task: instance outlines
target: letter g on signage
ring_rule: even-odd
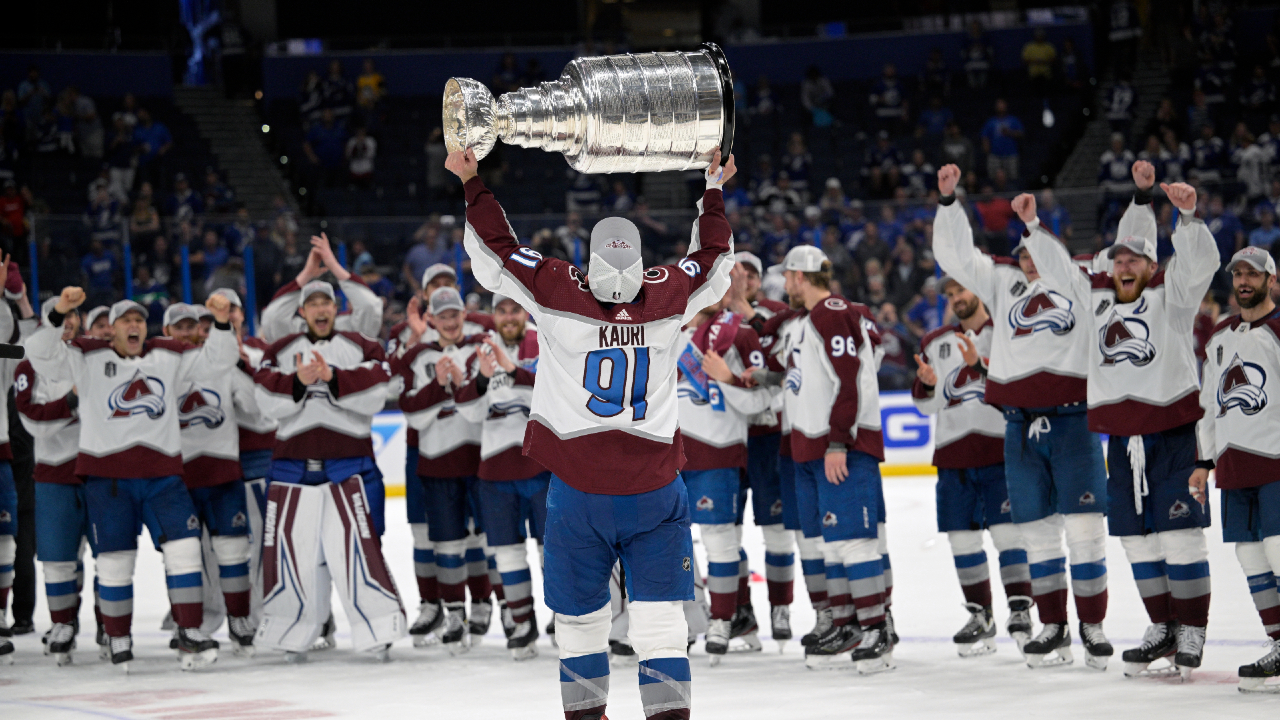
[[[931,429],[930,418],[919,413],[914,406],[905,406],[901,407],[881,407],[881,417],[885,448],[918,448],[927,446],[931,439]]]

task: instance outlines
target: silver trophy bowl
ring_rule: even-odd
[[[734,124],[734,102],[730,69],[721,49],[713,43],[704,43],[700,51],[633,54],[573,59],[559,79],[505,94],[495,100],[485,85],[470,78],[452,78],[446,83],[443,105],[443,129],[447,149],[451,152],[471,147],[479,160],[488,154],[497,141],[562,153],[573,168],[582,173],[649,172],[706,168],[719,148],[725,157],[731,152]]]

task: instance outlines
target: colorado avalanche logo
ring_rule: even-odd
[[[697,510],[704,511],[710,511],[714,510],[715,505],[713,500],[709,497],[704,495],[697,501],[695,506]]]
[[[111,412],[109,419],[126,418],[145,413],[149,419],[154,420],[163,416],[165,411],[165,387],[161,379],[144,375],[137,370],[131,379],[115,388],[108,397],[108,405]]]
[[[1113,309],[1106,322],[1099,330],[1099,340],[1103,366],[1110,366],[1127,361],[1138,368],[1150,363],[1156,357],[1156,349],[1149,341],[1149,327],[1144,321],[1134,318],[1125,318]]]
[[[1218,417],[1222,417],[1232,408],[1239,408],[1244,415],[1249,416],[1257,414],[1266,407],[1268,400],[1264,388],[1267,377],[1262,367],[1254,363],[1243,362],[1237,353],[1222,374],[1218,385],[1217,398],[1219,409]]]
[[[1009,322],[1014,331],[1014,338],[1031,335],[1042,330],[1050,330],[1056,335],[1065,335],[1074,328],[1075,319],[1072,313],[1072,302],[1057,292],[1045,290],[1041,290],[1022,299],[1013,305],[1009,313]]]
[[[185,429],[194,425],[204,425],[210,430],[216,429],[222,426],[226,418],[226,413],[222,410],[221,398],[220,394],[210,389],[196,387],[179,399],[179,412],[180,428]]]
[[[947,407],[955,407],[969,400],[976,400],[980,401],[984,400],[985,380],[981,373],[968,366],[964,366],[955,368],[948,376],[943,387],[943,395],[947,402]]]

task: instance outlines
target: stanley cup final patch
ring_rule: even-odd
[[[687,572],[691,571],[691,557],[684,557],[682,560],[682,569]]]

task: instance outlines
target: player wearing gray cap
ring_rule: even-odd
[[[343,267],[334,255],[326,234],[311,237],[311,249],[305,266],[295,279],[281,287],[261,313],[260,334],[269,344],[288,335],[307,331],[307,324],[300,314],[301,303],[299,295],[303,287],[327,272],[332,273],[349,304],[349,310],[337,313],[334,319],[336,331],[354,331],[370,337],[379,337],[382,329],[382,300],[366,286],[360,276],[352,273]]]

